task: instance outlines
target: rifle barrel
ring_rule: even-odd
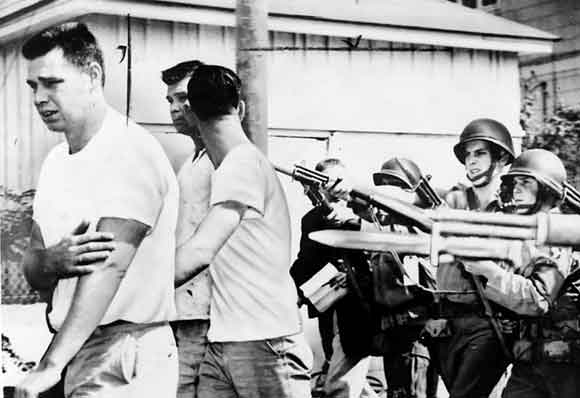
[[[357,189],[351,189],[350,196],[356,199],[360,199],[388,213],[392,214],[394,213],[412,221],[425,231],[431,231],[433,222],[424,212],[423,210],[400,200],[387,196],[374,193],[370,191],[365,192]]]
[[[427,211],[429,216],[435,221],[448,222],[455,222],[453,221],[476,224],[500,225],[507,226],[534,228],[538,226],[538,219],[536,215],[519,215],[495,213],[491,213],[475,212],[467,210],[448,209],[446,208],[429,211]]]
[[[536,230],[531,228],[523,227],[518,227],[497,225],[483,226],[479,224],[475,224],[456,222],[440,222],[440,233],[444,235],[490,237],[506,239],[531,240],[536,240]]]
[[[274,165],[275,170],[279,172],[288,176],[293,177],[294,175],[292,170],[278,165]]]

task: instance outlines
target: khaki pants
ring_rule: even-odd
[[[135,325],[132,331],[126,324],[122,327],[98,328],[84,345],[68,366],[65,378],[65,397],[113,398],[176,397],[178,374],[178,365],[177,350],[172,332],[168,324],[157,324],[151,326]]]

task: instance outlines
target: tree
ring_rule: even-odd
[[[552,115],[545,118],[541,121],[534,121],[530,110],[533,104],[532,100],[528,97],[525,97],[520,118],[520,123],[526,134],[522,144],[524,149],[539,148],[548,150],[556,154],[564,163],[568,176],[568,181],[578,189],[580,186],[580,162],[578,162],[580,153],[580,107],[572,107],[558,106]]]
[[[0,186],[0,194],[3,204],[0,213],[1,256],[2,270],[2,304],[24,304],[36,302],[39,298],[37,294],[32,291],[25,279],[20,267],[21,258],[28,245],[32,222],[32,203],[35,191],[29,190],[22,192],[16,192]]]

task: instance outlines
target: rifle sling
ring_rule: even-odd
[[[475,285],[478,296],[481,302],[485,309],[485,314],[488,318],[491,325],[501,346],[503,352],[506,357],[511,361],[513,357],[511,350],[509,350],[497,319],[494,314],[493,310],[488,300],[485,296],[483,288],[481,281],[478,276],[472,274],[472,279]]]

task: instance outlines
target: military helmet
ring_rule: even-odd
[[[514,176],[527,176],[532,177],[537,180],[539,184],[551,191],[557,198],[562,199],[564,196],[564,184],[567,179],[567,174],[564,166],[562,162],[556,155],[549,151],[542,149],[531,149],[524,152],[515,159],[508,172],[501,177],[504,183],[509,183]]]
[[[405,189],[414,190],[421,179],[422,174],[416,163],[411,160],[403,158],[394,157],[384,162],[379,171],[373,174],[373,180],[375,185],[391,185],[400,187]]]
[[[457,158],[461,163],[465,163],[465,156],[464,149],[465,143],[475,140],[482,140],[495,145],[504,150],[509,155],[508,164],[512,162],[515,157],[511,135],[506,127],[501,123],[492,119],[483,118],[471,121],[464,129],[461,134],[459,141],[453,148],[455,154]]]

